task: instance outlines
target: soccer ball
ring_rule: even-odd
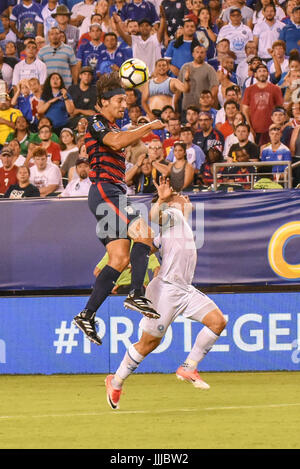
[[[140,59],[133,58],[125,61],[121,66],[119,71],[122,84],[123,87],[128,89],[132,88],[136,88],[146,83],[149,77],[149,71],[147,65]]]

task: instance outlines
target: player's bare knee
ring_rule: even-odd
[[[205,325],[215,333],[215,334],[220,335],[225,328],[227,324],[227,321],[223,314],[219,309],[215,309],[215,310],[207,314],[202,321],[204,325]]]
[[[128,265],[130,261],[130,259],[129,255],[125,254],[126,255],[122,254],[122,255],[115,254],[109,258],[109,265],[119,272],[122,272]]]
[[[161,338],[155,337],[147,333],[143,332],[142,336],[138,343],[134,345],[136,346],[135,347],[140,354],[144,356],[148,355],[150,353],[157,348],[161,341]]]

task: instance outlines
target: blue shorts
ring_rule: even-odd
[[[89,191],[88,201],[90,209],[97,219],[97,225],[96,232],[99,239],[105,246],[110,242],[119,239],[130,239],[128,236],[128,225],[134,220],[140,217],[139,213],[135,209],[128,197],[118,186],[108,183],[93,183]]]

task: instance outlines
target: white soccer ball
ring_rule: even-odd
[[[122,84],[123,87],[128,89],[133,88],[137,88],[146,83],[149,78],[149,71],[147,65],[140,59],[133,58],[125,61],[120,67],[119,72]]]

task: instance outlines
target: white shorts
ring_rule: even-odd
[[[152,319],[145,317],[140,321],[140,326],[142,330],[156,337],[163,337],[170,324],[180,315],[195,321],[202,322],[203,318],[209,313],[218,308],[216,304],[207,296],[192,286],[189,286],[188,291],[181,288],[162,281],[157,276],[148,285],[145,296],[151,301],[155,310],[162,316],[158,319]]]

